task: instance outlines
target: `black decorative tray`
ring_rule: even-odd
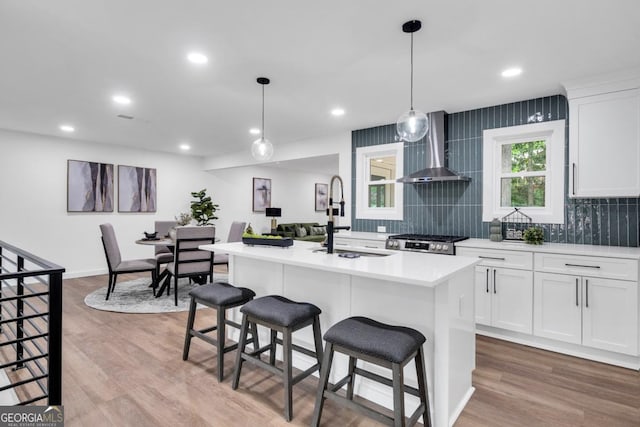
[[[276,239],[270,238],[261,238],[243,237],[242,240],[244,244],[253,245],[261,245],[283,247],[288,247],[293,245],[293,239],[289,238]]]

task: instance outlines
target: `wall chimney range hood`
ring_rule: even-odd
[[[470,181],[470,178],[456,173],[445,166],[445,152],[444,148],[445,140],[445,111],[438,111],[427,114],[429,121],[429,129],[426,137],[429,150],[429,164],[427,168],[420,170],[398,179],[396,181],[400,183],[409,183],[413,184],[424,183],[448,181]]]

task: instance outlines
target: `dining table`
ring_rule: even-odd
[[[175,241],[169,237],[158,237],[154,238],[142,238],[135,241],[136,244],[151,246],[165,246],[173,251],[175,245]],[[154,282],[149,286],[156,289],[161,282],[160,288],[156,290],[155,295],[156,298],[160,297],[166,289],[168,296],[169,294],[169,272],[165,267],[160,273]],[[206,279],[201,283],[195,278],[196,283],[203,284],[206,280]],[[215,238],[213,242],[219,242],[220,238]]]

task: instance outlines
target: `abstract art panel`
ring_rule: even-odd
[[[156,169],[118,165],[118,212],[156,212]]]
[[[328,184],[320,183],[315,183],[315,211],[326,211],[328,204]]]
[[[263,178],[253,178],[253,212],[265,212],[266,208],[271,208],[271,179]]]
[[[73,160],[68,160],[67,201],[67,212],[113,212],[113,204],[114,194],[113,179],[114,165],[110,164]]]

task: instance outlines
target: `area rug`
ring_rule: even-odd
[[[115,292],[111,293],[109,300],[105,300],[107,290],[106,286],[87,295],[84,301],[86,305],[95,309],[114,312],[133,313],[156,313],[188,311],[190,299],[188,295],[189,291],[200,285],[194,283],[190,284],[188,278],[179,279],[178,286],[178,306],[174,305],[173,285],[171,288],[171,295],[167,296],[166,292],[158,298],[154,297],[150,287],[150,278],[140,278],[138,279],[116,283]],[[227,281],[227,274],[221,273],[214,273],[214,281]]]

